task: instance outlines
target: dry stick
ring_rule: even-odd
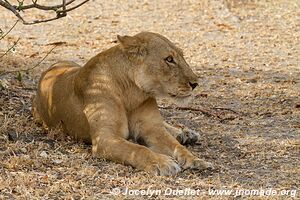
[[[86,0],[84,1],[76,6],[75,6],[71,8],[60,11],[56,11],[56,15],[57,13],[56,17],[54,17],[49,19],[43,20],[36,20],[32,22],[29,22],[23,21],[23,24],[27,25],[31,25],[41,23],[52,21],[53,21],[60,18],[64,17],[68,14],[66,13],[77,8],[89,1],[90,0]]]
[[[66,0],[63,0],[63,12],[66,12]]]
[[[65,10],[65,12],[68,12],[73,10],[81,6],[89,1],[90,0],[86,0],[84,1],[79,4],[75,6]],[[60,12],[64,12],[62,11],[57,11]]]
[[[8,52],[16,46],[20,39],[19,37],[18,40],[14,42],[14,43],[5,53],[0,56],[0,59],[5,56]]]
[[[231,117],[222,119],[219,115],[215,114],[214,114],[208,110],[206,109],[201,108],[185,107],[175,107],[175,108],[170,106],[166,106],[166,107],[159,106],[159,108],[164,109],[174,109],[185,110],[201,112],[207,116],[211,117],[215,117],[219,119],[221,119],[221,121],[230,120],[235,118],[233,117]],[[240,114],[239,113],[229,108],[215,107],[211,109],[221,110],[225,110],[230,111],[236,114]]]
[[[159,108],[164,109],[174,109],[185,110],[196,111],[201,112],[206,115],[210,117],[215,117],[219,118],[219,116],[218,116],[214,114],[213,114],[207,110],[205,109],[200,108],[184,107],[175,107],[175,108],[171,106],[164,106],[166,107],[159,106]]]
[[[49,19],[43,20],[34,20],[33,22],[29,22],[25,21],[22,23],[25,25],[31,25],[41,23],[53,21],[58,19],[64,17],[63,15],[56,15],[58,16]]]
[[[37,5],[37,0],[33,1],[33,4],[27,6],[18,6],[12,5],[6,0],[4,1],[0,0],[0,5],[14,13],[23,23],[25,25],[29,25],[46,22],[52,21],[66,16],[68,12],[73,10],[88,2],[90,0],[86,0],[75,6],[68,9],[64,8],[68,5],[75,1],[76,0],[72,0],[68,2],[65,2],[65,0],[62,1],[64,2],[60,5],[52,6],[42,6],[38,4]],[[18,11],[26,10],[26,9],[35,8],[43,10],[52,10],[56,12],[56,17],[44,20],[36,20],[32,22],[29,22],[25,21],[19,13]],[[63,6],[63,10],[59,11],[56,9],[62,8]]]
[[[32,67],[27,69],[19,70],[21,72],[26,72],[34,69],[40,65],[48,56],[51,52],[52,54],[52,52],[57,46],[58,45],[55,46],[41,59],[36,65]]]
[[[19,21],[18,19],[14,24],[5,34],[1,36],[0,40],[1,40],[7,36],[5,35],[7,35],[12,31]]]
[[[41,59],[37,64],[30,68],[25,69],[21,69],[17,70],[6,71],[0,74],[0,76],[2,76],[10,73],[21,72],[27,72],[34,69],[40,65],[48,56],[57,46],[57,45],[55,46]]]
[[[60,11],[56,11],[57,17],[65,17],[67,15],[66,8],[66,0],[62,0],[63,3],[61,4],[63,5],[62,8],[63,9],[60,13]]]
[[[1,6],[9,10],[15,14],[24,24],[25,22],[25,21],[15,8],[7,1],[5,0],[5,2],[1,0],[0,1],[0,6]]]
[[[35,2],[32,4],[23,6],[19,7],[20,6],[14,6],[17,10],[22,11],[20,10],[25,10],[33,8],[36,8],[42,10],[56,10],[64,6],[60,4],[61,5],[49,6],[45,6],[41,5],[36,2]],[[76,0],[73,0],[66,2],[65,5],[66,6],[74,2]]]
[[[214,107],[211,109],[221,110],[225,110],[230,111],[236,114],[237,114],[239,113],[229,108],[218,107]]]
[[[1,36],[0,40],[4,39],[14,28],[19,21],[18,19],[14,24],[5,34]],[[20,39],[19,37],[18,40],[14,42],[14,43],[5,53],[0,56],[0,58],[5,57],[3,56],[7,55],[8,52],[16,46]]]

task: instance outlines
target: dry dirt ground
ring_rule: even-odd
[[[153,195],[152,198],[189,199],[265,199],[286,199],[299,197],[300,176],[299,134],[300,128],[300,6],[299,0],[237,1],[198,0],[182,1],[173,0],[159,1],[130,1],[121,3],[117,0],[103,1],[92,1],[72,12],[65,18],[49,23],[31,26],[25,26],[19,23],[7,37],[0,41],[0,56],[20,37],[20,40],[15,49],[0,59],[0,71],[26,69],[35,65],[48,53],[55,42],[64,43],[53,50],[49,55],[36,69],[20,73],[12,73],[0,75],[0,199],[142,199],[147,197],[140,195],[111,195],[112,188],[136,190],[146,189],[162,190],[162,195]],[[130,167],[91,157],[91,146],[74,142],[69,138],[60,136],[55,131],[47,132],[33,122],[31,111],[31,97],[34,93],[40,73],[57,60],[72,60],[82,64],[95,54],[114,45],[117,34],[127,34],[132,35],[141,31],[153,31],[163,34],[184,49],[186,58],[200,78],[200,86],[196,91],[197,98],[188,106],[192,109],[180,109],[166,100],[161,100],[161,112],[170,123],[180,126],[186,126],[201,133],[201,138],[197,145],[187,147],[200,157],[214,163],[216,170],[212,172],[203,172],[186,170],[173,177],[165,177],[153,176]],[[12,14],[0,7],[0,28],[6,32],[16,20]],[[174,195],[163,194],[167,188],[178,189],[192,188],[201,192],[197,195]],[[277,191],[277,195],[248,196],[250,189]],[[212,189],[223,189],[234,190],[231,195],[211,195]],[[41,18],[46,17],[37,11],[24,12],[27,19]],[[236,191],[245,191],[235,197]],[[290,190],[289,195],[284,193]]]

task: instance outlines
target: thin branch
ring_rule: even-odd
[[[79,4],[75,6],[65,10],[65,12],[68,12],[73,10],[81,6],[89,1],[90,0],[86,0],[84,1]],[[57,11],[60,12],[64,12],[62,11]]]
[[[63,12],[66,12],[66,0],[63,0]]]
[[[218,107],[214,107],[211,109],[219,110],[223,110],[230,111],[236,114],[239,114],[237,112],[229,108]]]
[[[0,6],[2,6],[7,9],[14,13],[24,24],[25,22],[25,21],[22,17],[14,7],[15,6],[12,6],[9,2],[5,0],[5,2],[1,0],[0,1]]]
[[[47,58],[50,53],[52,53],[52,51],[59,45],[54,46],[41,60],[36,64],[36,65],[32,67],[27,69],[20,70],[18,71],[25,72],[32,70],[36,68]]]
[[[36,2],[37,1],[33,2],[33,4],[21,6],[20,7],[18,6],[14,6],[17,10],[22,11],[20,10],[25,10],[33,8],[36,8],[42,10],[56,10],[61,8],[65,5],[62,4],[53,6],[44,6],[36,3]],[[66,1],[65,6],[66,6],[74,2],[76,0],[71,0],[67,2]]]
[[[238,115],[244,115],[242,112],[241,114],[229,108],[218,107],[214,107],[210,109],[197,108],[191,107],[176,107],[168,106],[164,107],[160,106],[159,108],[164,109],[175,109],[184,110],[200,112],[209,117],[215,117],[219,119],[221,119],[221,121],[223,121],[235,119],[235,117],[230,116],[232,117],[224,118],[224,119],[220,117],[220,114],[214,112],[212,109],[219,110],[223,110],[230,111],[235,114]]]
[[[218,116],[210,112],[209,110],[200,108],[186,107],[180,107],[164,106],[166,107],[159,106],[159,108],[164,109],[174,109],[185,110],[194,111],[201,112],[206,115],[210,117],[218,117]]]
[[[67,14],[67,12],[71,11],[79,7],[89,1],[90,0],[86,0],[81,3],[71,8],[60,11],[56,11],[57,14],[56,17],[50,18],[51,19],[41,20],[36,20],[32,22],[22,22],[26,25],[30,25],[40,23],[52,21],[66,16]]]
[[[26,25],[31,25],[41,23],[53,21],[63,17],[64,16],[57,16],[49,19],[43,20],[35,20],[32,22],[28,22],[24,21],[23,24]]]
[[[46,22],[52,21],[63,17],[67,16],[67,12],[71,11],[81,6],[89,1],[90,0],[85,0],[77,5],[67,9],[66,6],[69,5],[75,1],[76,0],[71,0],[67,2],[65,1],[67,0],[62,0],[62,4],[61,5],[49,6],[43,6],[37,3],[37,0],[32,0],[33,4],[22,6],[24,5],[18,5],[20,6],[15,5],[11,5],[7,0],[0,0],[0,5],[14,13],[25,25],[29,25]],[[22,17],[19,13],[19,11],[22,11],[31,8],[36,8],[42,10],[51,10],[56,12],[56,17],[51,18],[44,20],[37,20],[30,22],[28,22],[22,18]],[[62,10],[58,10],[61,9],[62,7]]]
[[[9,71],[5,71],[1,73],[0,72],[0,76],[2,76],[10,73],[21,72],[27,72],[36,68],[45,60],[48,56],[58,45],[55,46],[41,59],[37,64],[32,67],[25,69],[13,70]]]
[[[66,8],[66,0],[62,0],[63,4],[62,2],[62,11],[58,11],[57,9],[56,13],[57,17],[65,17],[67,15]]]
[[[8,55],[6,54],[12,50],[10,49],[12,49],[16,46],[20,39],[19,37],[18,40],[14,42],[14,44],[8,49],[7,50],[5,53],[0,56],[0,59],[6,55]]]
[[[12,31],[19,21],[18,19],[14,24],[5,34],[1,36],[0,40],[1,40],[7,36],[5,35],[7,35]]]

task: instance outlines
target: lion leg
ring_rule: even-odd
[[[144,170],[159,175],[174,175],[180,171],[179,165],[166,155],[159,154],[152,151],[148,148],[144,146],[130,142],[127,139],[129,135],[127,118],[124,110],[111,101],[109,102],[101,102],[101,105],[105,104],[107,106],[96,107],[93,105],[87,107],[85,111],[90,127],[90,134],[92,142],[92,149],[93,155],[98,156],[113,161],[124,164],[128,164],[138,169]],[[110,113],[118,113],[118,115],[113,115]]]
[[[155,152],[167,155],[172,157],[176,159],[182,167],[184,169],[190,168],[201,169],[213,169],[212,164],[200,159],[195,156],[187,149],[178,142],[166,129],[162,118],[157,107],[156,100],[152,99],[146,102],[136,110],[136,112],[132,114],[131,119],[131,123],[134,127],[131,127],[136,135],[135,136],[136,139],[142,138],[146,146],[150,148]]]
[[[174,127],[166,122],[164,122],[164,125],[167,130],[172,136],[176,138],[179,143],[185,145],[189,144],[193,144],[197,142],[199,139],[200,135],[196,132],[190,129],[186,128],[182,129]]]
[[[154,174],[159,175],[174,175],[180,171],[180,166],[169,157],[161,154],[156,153],[152,151],[148,148],[144,146],[132,143],[123,138],[116,136],[111,133],[100,133],[92,138],[92,150],[93,154],[101,157],[115,162],[124,164],[128,164],[138,169],[147,171]]]

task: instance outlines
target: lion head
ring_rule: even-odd
[[[183,51],[166,38],[159,34],[148,32],[143,32],[133,36],[117,36],[122,49],[128,57],[131,62],[133,63],[134,71],[133,79],[137,86],[145,92],[154,96],[167,96],[178,99],[183,99],[192,95],[192,90],[198,86],[197,77],[184,58]]]

